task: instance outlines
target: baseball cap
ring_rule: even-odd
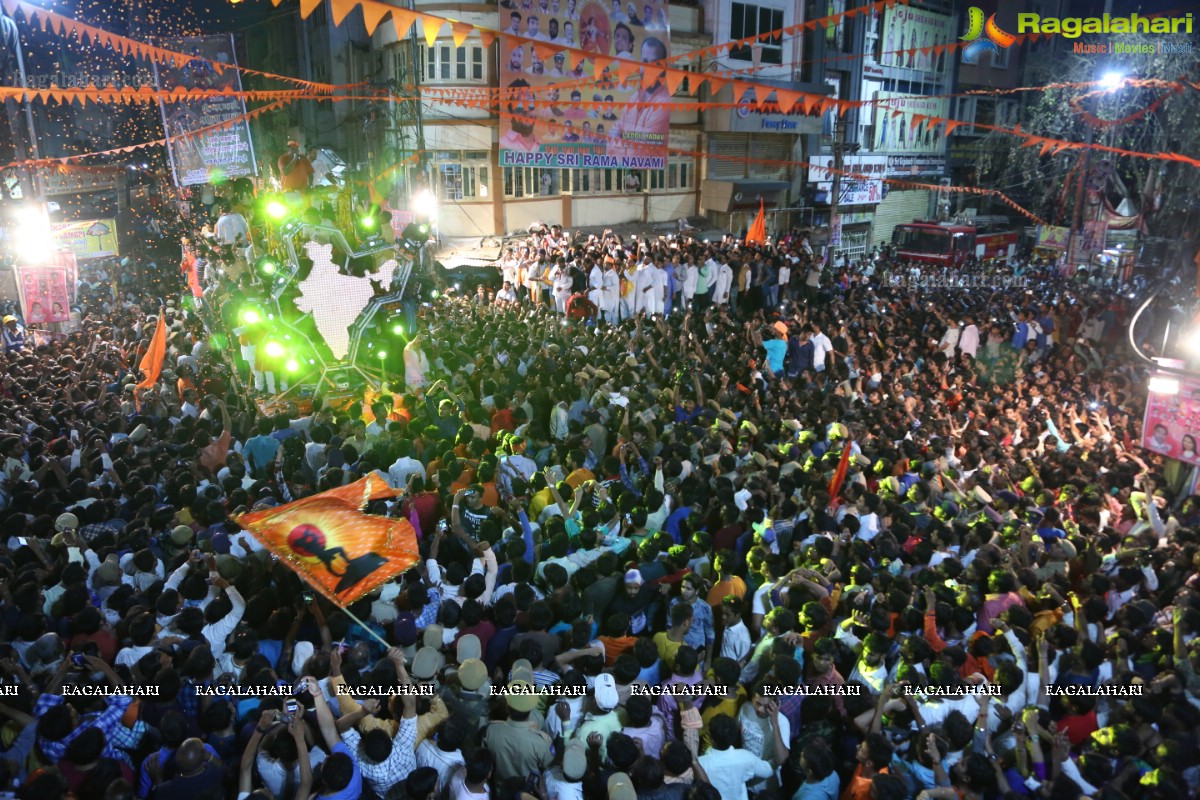
[[[596,677],[594,692],[594,698],[597,706],[602,710],[608,711],[614,709],[620,703],[614,676],[610,673],[602,673]]]
[[[63,513],[56,518],[55,525],[56,532],[63,532],[67,530],[73,531],[78,529],[79,525],[79,521],[76,515],[69,513]]]
[[[510,709],[521,712],[530,712],[538,705],[538,698],[535,685],[529,681],[515,680],[509,683],[509,692],[506,696],[507,704]]]
[[[527,659],[517,659],[513,664],[509,676],[511,681],[516,682],[523,682],[534,683],[533,669],[531,662]]]
[[[637,794],[633,787],[632,781],[628,774],[624,773],[616,773],[609,777],[607,787],[609,800],[637,800]]]
[[[479,638],[473,634],[467,634],[460,637],[457,642],[456,651],[456,659],[459,664],[462,664],[468,660],[473,659],[480,659],[482,655],[482,650]]]
[[[586,749],[582,741],[576,739],[569,742],[564,751],[562,770],[563,776],[570,782],[581,781],[587,770],[587,762]]]
[[[441,655],[432,647],[422,647],[416,654],[412,664],[411,672],[414,678],[421,680],[431,680],[440,668]]]
[[[477,691],[487,680],[487,670],[482,661],[477,658],[471,658],[461,662],[458,672],[459,683],[468,691]]]

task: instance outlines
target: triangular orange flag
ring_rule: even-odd
[[[468,23],[454,22],[451,26],[453,38],[456,47],[462,47],[467,38],[474,29],[474,26]]]
[[[418,15],[421,22],[424,37],[427,43],[428,47],[433,47],[436,42],[442,23],[442,19],[422,14]]]
[[[283,506],[236,516],[234,520],[308,584],[338,605],[344,607],[406,570],[419,560],[415,531],[409,520],[372,515],[363,511],[368,502],[397,496],[401,490],[392,489],[377,473],[372,472],[355,483],[298,500]]]
[[[409,34],[412,26],[418,15],[413,12],[403,8],[391,7],[392,15],[392,21],[395,28],[396,37],[399,40],[406,38]]]
[[[798,101],[801,93],[777,89],[776,94],[777,101],[781,112],[786,114],[791,111]]]
[[[749,228],[743,244],[749,245],[752,244],[766,244],[765,213],[765,205],[763,199],[760,197],[760,209],[755,219]]]
[[[341,25],[345,18],[354,8],[358,4],[353,0],[330,0],[331,15],[334,26],[336,27]],[[364,5],[364,15],[366,13]]]
[[[497,34],[496,32],[489,29],[480,28],[479,31],[480,38],[484,48],[490,48],[496,38]]]
[[[383,20],[392,9],[384,4],[378,3],[363,3],[362,8],[365,28],[369,36],[373,34]]]
[[[665,79],[668,90],[671,95],[676,94],[684,80],[688,77],[688,73],[684,70],[672,69],[665,70]]]
[[[164,315],[160,312],[155,330],[148,348],[139,364],[139,369],[144,377],[135,387],[135,403],[140,411],[140,391],[153,387],[159,381],[166,352],[166,327]]]
[[[320,4],[322,0],[300,0],[300,11],[302,19],[307,19]]]

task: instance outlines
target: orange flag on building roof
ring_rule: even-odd
[[[393,489],[375,472],[354,483],[295,501],[283,506],[253,512],[234,517],[236,522],[312,587],[340,606],[347,606],[395,576],[402,573],[420,559],[414,529],[409,521],[367,514],[363,510],[369,501],[398,496],[400,490]]]
[[[760,209],[755,219],[749,228],[745,239],[744,244],[748,245],[753,244],[766,244],[765,209],[764,201],[760,197]]]

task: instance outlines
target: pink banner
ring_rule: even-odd
[[[1142,446],[1151,451],[1194,465],[1200,465],[1200,458],[1197,454],[1197,444],[1200,439],[1200,380],[1179,379],[1179,393],[1169,394],[1149,392],[1144,420]]]
[[[24,307],[24,318],[27,326],[70,321],[70,304],[72,280],[72,265],[64,256],[69,255],[72,263],[75,255],[58,253],[48,264],[20,267],[19,271]]]

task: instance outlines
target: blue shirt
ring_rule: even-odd
[[[257,435],[247,440],[243,448],[243,453],[252,465],[254,474],[264,474],[269,471],[273,461],[276,457],[281,444],[280,439],[270,436]]]
[[[784,360],[787,350],[787,342],[782,339],[772,339],[763,342],[763,347],[766,352],[766,358],[771,371],[776,374],[782,373],[784,364]]]
[[[362,788],[363,784],[361,771],[353,754],[347,745],[339,740],[332,750],[334,754],[340,753],[349,758],[353,766],[352,776],[347,786],[340,791],[333,793],[319,795],[324,800],[357,800],[363,795]]]

